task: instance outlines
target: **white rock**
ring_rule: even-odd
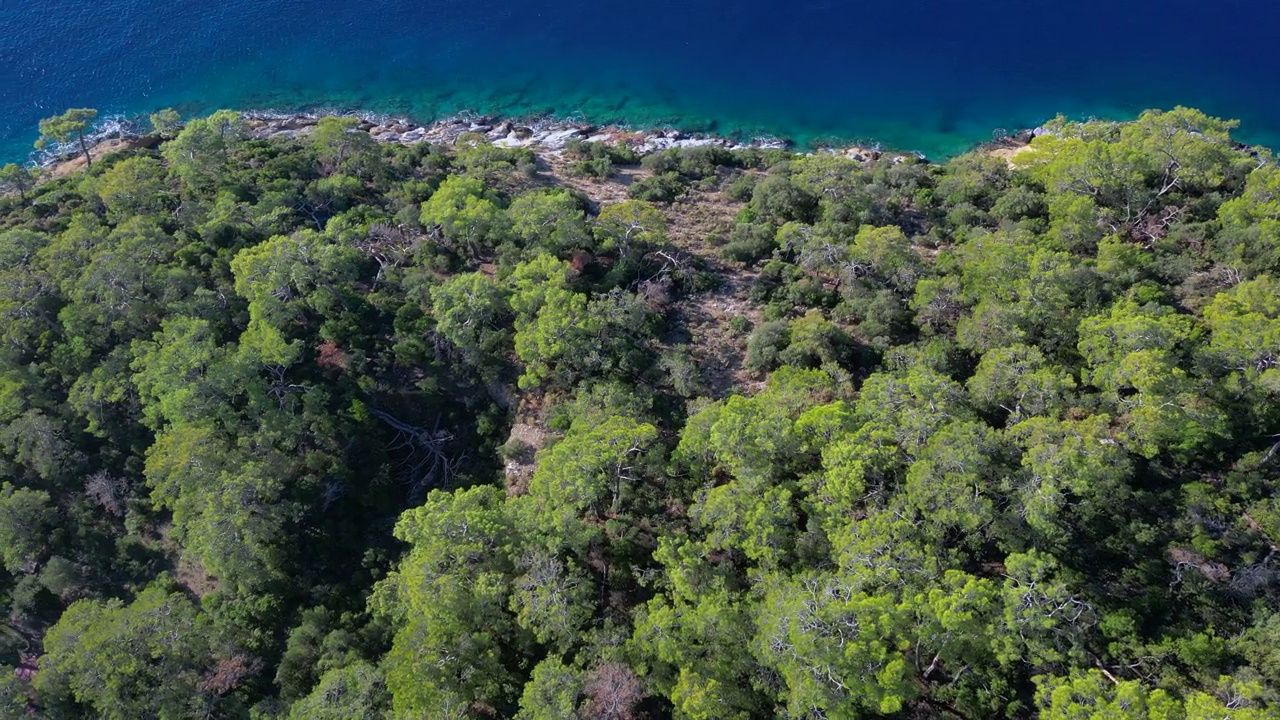
[[[570,128],[553,132],[549,134],[542,140],[542,144],[550,148],[562,148],[572,139],[582,136],[579,130],[575,128]]]
[[[638,151],[642,153],[648,153],[668,149],[673,147],[675,141],[664,137],[652,137],[647,139],[639,146]]]
[[[678,140],[673,143],[673,147],[684,148],[700,147],[718,145],[722,144],[720,140],[713,138],[691,138]]]

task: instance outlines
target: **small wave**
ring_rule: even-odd
[[[124,114],[109,114],[101,117],[84,135],[84,144],[90,147],[108,139],[137,136],[145,133],[149,126],[149,121],[143,116],[132,116]],[[50,143],[40,150],[33,152],[31,158],[32,163],[41,167],[45,167],[81,153],[81,147],[78,138],[65,143]]]

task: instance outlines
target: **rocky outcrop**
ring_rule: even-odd
[[[513,120],[484,116],[451,118],[424,125],[401,119],[364,119],[357,127],[378,141],[410,145],[425,142],[452,146],[462,135],[473,134],[496,146],[511,148],[525,147],[548,152],[560,152],[573,141],[625,143],[641,154],[672,148],[714,146],[730,149],[755,148],[785,148],[789,144],[784,140],[764,138],[741,142],[708,135],[688,134],[668,129],[637,131],[617,126],[600,126],[572,121],[546,120],[523,125]],[[299,138],[309,133],[320,117],[309,115],[250,115],[248,117],[249,133],[252,138]]]

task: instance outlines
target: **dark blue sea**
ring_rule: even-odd
[[[1280,138],[1280,51],[1280,3],[1267,0],[647,0],[484,2],[457,0],[0,0],[0,158],[26,156],[39,118],[73,106],[98,107],[105,114],[137,114],[172,105],[189,115],[224,107],[282,110],[332,108],[411,116],[424,121],[464,111],[518,115],[550,114],[750,136],[777,135],[805,144],[829,139],[870,140],[939,157],[963,150],[1000,129],[1030,127],[1055,114],[1123,118],[1149,107],[1189,105],[1243,121],[1242,138],[1269,144]]]

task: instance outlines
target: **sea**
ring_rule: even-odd
[[[1007,131],[1033,127],[1051,117],[1127,119],[1146,108],[1186,105],[1242,121],[1239,138],[1274,145],[1280,141],[1280,51],[1280,1],[1257,0],[521,0],[0,0],[0,161],[28,159],[39,119],[72,107],[98,107],[104,119],[138,116],[169,106],[190,117],[220,108],[360,112],[428,121],[462,113],[572,118],[598,123],[661,126],[739,137],[784,137],[802,146],[857,141],[944,159]]]

